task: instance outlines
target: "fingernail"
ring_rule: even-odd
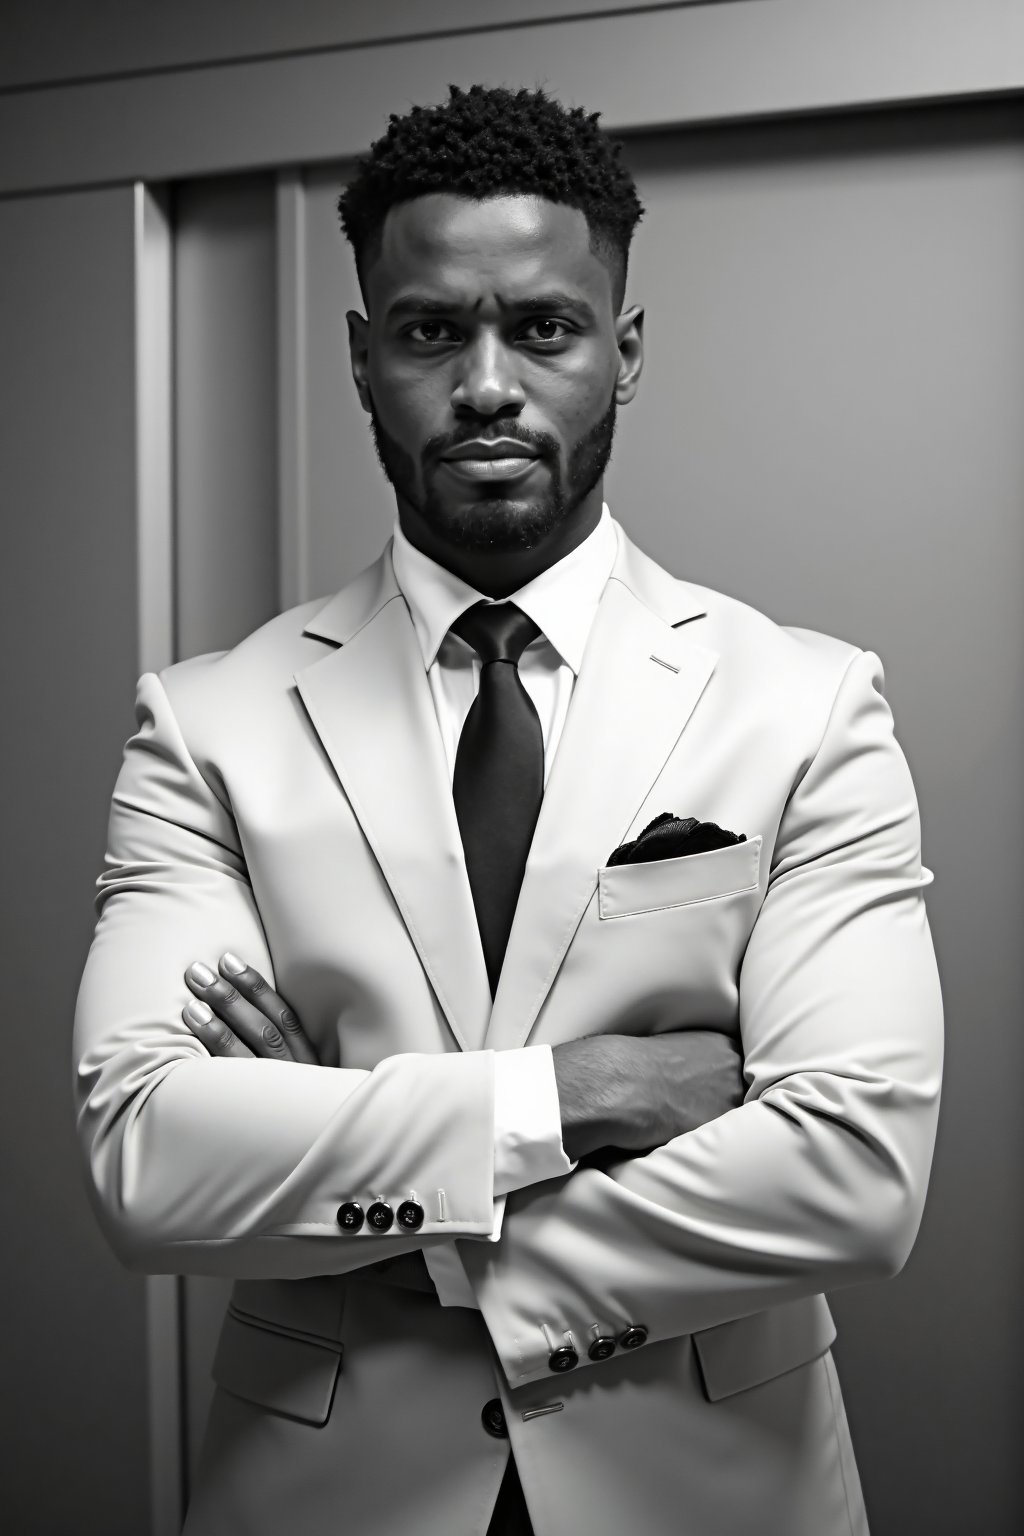
[[[241,974],[246,968],[245,963],[231,952],[224,952],[221,958],[221,966],[232,974]]]
[[[192,1022],[201,1025],[206,1025],[212,1022],[213,1016],[212,1010],[204,1003],[198,1000],[191,1000],[185,1005],[184,1012]]]
[[[202,986],[211,986],[217,979],[215,973],[202,962],[193,962],[190,968],[190,972],[192,979]]]

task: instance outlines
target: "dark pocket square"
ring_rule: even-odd
[[[607,866],[654,861],[705,852],[746,841],[745,834],[737,834],[722,828],[714,822],[702,822],[695,818],[680,819],[667,812],[656,817],[634,840],[621,845],[612,852],[607,861]]]

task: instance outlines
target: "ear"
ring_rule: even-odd
[[[371,410],[371,400],[368,379],[369,324],[367,319],[354,310],[349,310],[346,315],[352,375],[362,408],[369,414]]]
[[[616,403],[622,405],[630,402],[635,395],[643,365],[643,337],[644,309],[639,306],[632,306],[620,314],[614,323],[619,354],[619,364],[615,394]]]

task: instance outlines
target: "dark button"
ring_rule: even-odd
[[[338,1208],[336,1220],[339,1226],[346,1232],[358,1232],[364,1224],[364,1215],[361,1205],[357,1202],[346,1202]]]
[[[508,1438],[508,1430],[502,1405],[500,1399],[495,1398],[485,1404],[481,1414],[482,1423],[486,1431],[495,1438]]]
[[[424,1210],[421,1204],[415,1200],[407,1200],[399,1206],[397,1214],[398,1223],[403,1227],[410,1230],[417,1230],[422,1226],[424,1219]]]
[[[367,1213],[367,1219],[370,1225],[378,1232],[384,1232],[390,1229],[394,1221],[394,1214],[390,1205],[382,1200],[372,1203]]]
[[[588,1355],[591,1360],[599,1361],[609,1358],[617,1347],[615,1338],[608,1336],[600,1336],[591,1343],[588,1349]]]
[[[619,1337],[618,1342],[623,1349],[634,1349],[644,1344],[648,1337],[648,1329],[642,1325],[635,1325],[626,1329]]]
[[[580,1360],[576,1350],[567,1345],[555,1349],[550,1355],[548,1361],[549,1368],[554,1372],[562,1373],[575,1367]]]

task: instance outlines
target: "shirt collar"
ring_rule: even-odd
[[[603,590],[612,571],[618,544],[609,508],[605,503],[597,526],[574,550],[505,599],[514,602],[532,619],[575,675],[579,673],[585,647]],[[396,581],[408,605],[425,666],[429,670],[450,627],[474,603],[491,600],[416,548],[404,535],[396,517],[392,555]]]

